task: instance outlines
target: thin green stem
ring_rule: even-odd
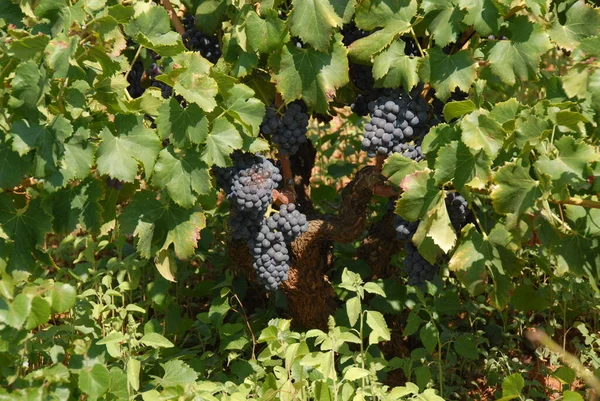
[[[422,48],[414,30],[411,25],[411,33],[416,43],[417,47],[419,50],[421,56],[424,57],[425,55],[425,54]]]

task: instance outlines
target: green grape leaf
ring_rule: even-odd
[[[31,157],[28,155],[21,157],[17,152],[13,151],[9,145],[4,142],[0,142],[0,188],[11,188],[19,184],[25,178],[25,174],[31,169]]]
[[[418,58],[406,56],[404,53],[405,44],[402,40],[391,43],[390,47],[375,57],[373,67],[373,76],[382,86],[391,88],[401,86],[409,92],[419,81],[417,70],[418,64]]]
[[[8,53],[9,56],[22,60],[29,60],[34,58],[44,51],[50,40],[48,36],[41,33],[38,35],[26,36],[10,42]]]
[[[243,49],[240,45],[240,39],[230,33],[223,36],[223,58],[229,65],[231,75],[237,78],[244,77],[251,73],[258,63],[258,57],[254,51],[248,52]]]
[[[232,151],[241,148],[243,144],[243,140],[240,134],[234,125],[225,119],[218,119],[213,121],[213,126],[211,132],[208,136],[206,142],[206,146],[201,156],[202,160],[208,165],[213,165],[215,164],[222,167],[225,167]]]
[[[227,2],[220,0],[206,0],[201,2],[198,5],[195,16],[196,20],[196,26],[201,27],[203,32],[210,34],[214,33],[221,25],[222,20],[227,8]]]
[[[560,46],[572,51],[580,44],[583,39],[590,37],[595,36],[600,34],[600,10],[582,2],[577,1],[573,3],[566,13],[566,22],[563,26],[556,17],[550,31],[550,38]]]
[[[358,5],[356,11],[355,22],[359,28],[369,31],[378,27],[382,27],[390,23],[392,19],[402,20],[409,23],[415,15],[417,10],[417,4],[409,0],[378,0],[376,1],[361,1]]]
[[[428,55],[422,58],[419,75],[424,82],[431,82],[432,87],[436,90],[436,95],[440,100],[444,101],[448,99],[453,91],[458,87],[462,91],[468,92],[476,77],[477,64],[468,50],[463,50],[451,55],[446,55],[441,48],[435,47],[429,50]]]
[[[539,71],[539,65],[542,55],[553,47],[542,25],[529,22],[526,16],[518,16],[509,22],[510,40],[504,40],[496,41],[491,47],[488,58],[493,73],[500,78],[502,82],[512,85],[516,83],[517,78],[522,81],[535,80]]]
[[[454,0],[424,0],[422,6],[426,14],[426,18],[431,19],[431,21],[428,28],[431,32],[432,37],[435,41],[436,45],[443,47],[457,40],[461,29],[460,25],[464,17],[464,12],[458,6],[458,1]]]
[[[194,253],[199,237],[200,230],[205,227],[205,217],[198,207],[185,209],[164,199],[158,200],[153,192],[147,191],[139,191],[134,197],[121,216],[122,232],[132,234],[138,238],[137,248],[143,258],[151,258],[157,251],[169,248],[173,243],[176,256],[182,260],[191,257]]]
[[[41,200],[37,198],[30,201],[26,209],[18,209],[10,193],[0,194],[0,226],[2,229],[14,243],[8,264],[8,267],[12,270],[17,270],[30,271],[34,266],[34,251],[37,246],[43,244],[46,234],[52,230],[51,217],[47,215],[45,209],[42,207]]]
[[[77,37],[68,37],[64,34],[61,34],[50,41],[46,49],[48,54],[45,60],[48,68],[53,71],[53,78],[67,78],[69,69],[71,58],[75,53],[77,49],[79,41]]]
[[[269,63],[275,71],[273,78],[278,89],[286,103],[302,98],[310,108],[318,112],[327,113],[330,101],[335,97],[336,89],[348,83],[348,61],[346,55],[346,48],[341,44],[341,35],[335,34],[335,41],[331,42],[327,53],[322,53],[310,48],[300,49],[290,43],[283,47],[279,53],[275,54],[269,59]]]
[[[323,51],[327,51],[335,27],[341,26],[342,22],[341,18],[337,15],[329,0],[293,0],[293,9],[290,17],[291,23],[290,30],[292,35],[300,37],[304,42],[308,43],[318,50]]]
[[[429,132],[424,138],[422,144],[422,152],[428,156],[428,159],[435,160],[439,149],[453,141],[460,139],[460,132],[458,129],[457,125],[440,124],[431,128]]]
[[[206,165],[201,161],[198,153],[191,150],[185,152],[181,151],[176,154],[173,148],[170,147],[161,151],[155,167],[152,183],[162,189],[166,188],[169,195],[178,205],[187,208],[191,207],[196,203],[197,195],[203,195],[208,193],[211,189],[210,178],[210,174]]]
[[[410,30],[410,18],[406,20],[400,19],[395,19],[389,20],[386,26],[382,29],[378,30],[363,38],[354,41],[349,47],[349,54],[352,59],[366,63],[371,62],[373,56],[379,53],[402,34]]]
[[[181,35],[171,30],[170,21],[166,10],[162,7],[158,6],[154,6],[139,14],[125,26],[125,33],[141,45],[154,51],[160,55],[165,57],[174,56],[186,50],[181,39]]]
[[[95,144],[88,139],[90,134],[89,130],[80,127],[73,135],[63,143],[63,156],[59,163],[59,169],[53,172],[51,176],[46,181],[51,188],[58,188],[66,186],[70,181],[78,179],[83,179],[89,175],[94,161],[94,153],[96,149]]]
[[[475,151],[483,150],[493,161],[495,159],[503,145],[506,134],[500,125],[496,121],[489,117],[488,113],[484,111],[476,111],[462,118],[460,125],[462,132],[462,140],[466,146]]]
[[[600,157],[593,146],[586,144],[581,141],[569,136],[564,136],[554,143],[559,155],[552,159],[547,156],[543,156],[535,162],[534,166],[542,174],[547,174],[551,177],[553,184],[553,191],[561,193],[568,197],[567,185],[577,190],[587,187],[588,169],[591,163],[599,161]]]
[[[174,87],[175,93],[181,94],[187,101],[195,103],[207,112],[211,112],[217,105],[215,98],[218,93],[218,87],[216,81],[208,75],[210,71],[211,63],[205,59],[197,52],[187,52],[174,57],[174,62],[181,67],[169,73],[168,77],[173,78],[175,83],[165,82]]]
[[[451,121],[454,119],[461,117],[466,114],[468,114],[476,110],[475,104],[470,100],[465,100],[463,101],[458,101],[450,102],[445,104],[443,110],[444,119],[447,121]]]
[[[385,160],[382,172],[388,179],[391,182],[397,186],[400,186],[401,181],[408,175],[425,169],[424,163],[418,163],[413,160],[396,153],[395,153]]]
[[[458,245],[451,258],[448,265],[449,269],[454,272],[459,280],[472,295],[477,295],[484,291],[487,281],[487,271],[486,267],[487,263],[495,257],[493,247],[475,228],[471,223],[463,228],[460,236]]]
[[[9,106],[16,108],[24,107],[29,110],[33,110],[37,111],[37,105],[45,91],[45,83],[47,78],[45,73],[45,69],[39,67],[37,63],[32,60],[28,60],[19,64],[15,70],[14,76],[11,81],[10,85],[12,98],[9,102]]]
[[[53,224],[55,232],[67,234],[75,230],[78,224],[84,229],[89,231],[94,234],[99,233],[102,222],[102,208],[100,204],[100,200],[103,196],[101,183],[97,180],[90,178],[77,186],[69,187],[59,191],[52,196],[52,210],[55,217]]]
[[[482,36],[487,36],[498,32],[502,20],[498,9],[492,0],[459,0],[460,7],[466,11],[466,15],[464,19],[464,24],[473,25],[478,33]]]
[[[499,213],[504,214],[513,213],[519,215],[531,210],[537,202],[546,198],[547,194],[546,185],[539,181],[533,179],[529,174],[530,166],[523,162],[521,163],[507,163],[496,172],[493,178],[494,186],[491,195],[492,202],[495,210]]]
[[[421,255],[432,264],[435,264],[439,250],[448,253],[454,246],[456,242],[456,234],[452,226],[444,200],[441,196],[437,203],[429,209],[419,225],[413,237],[413,241],[417,247]]]
[[[208,135],[208,119],[204,113],[197,105],[193,103],[184,108],[180,104],[173,96],[168,102],[164,102],[159,109],[158,115],[155,121],[157,126],[157,131],[162,139],[168,138],[172,133],[171,143],[182,150],[190,147],[194,144],[203,144]]]
[[[516,145],[520,148],[524,148],[527,144],[536,145],[540,143],[546,135],[550,133],[548,120],[534,115],[528,115],[525,111],[516,121],[514,138]]]
[[[423,170],[408,175],[401,181],[400,186],[403,192],[400,198],[397,202],[395,212],[404,218],[409,221],[416,221],[423,218],[429,210],[433,208],[439,203],[442,198],[442,192],[435,184],[434,178],[429,170]]]
[[[79,389],[90,396],[91,398],[96,399],[106,393],[109,387],[109,371],[103,364],[95,364],[91,367],[85,367],[80,370],[78,383]]]
[[[255,93],[251,88],[243,84],[235,84],[230,89],[225,92],[221,91],[224,101],[221,105],[224,113],[232,118],[237,123],[243,126],[246,133],[252,137],[256,137],[259,132],[259,128],[262,122],[265,111],[265,105],[258,99],[254,97]]]
[[[493,108],[490,112],[489,116],[497,122],[503,126],[507,123],[515,120],[520,107],[519,103],[516,99],[512,98],[504,102],[496,103]]]
[[[286,33],[285,22],[277,17],[277,11],[271,10],[261,11],[261,17],[255,12],[250,12],[247,17],[246,24],[246,33],[250,47],[256,51],[268,54],[280,48],[285,40]]]
[[[153,166],[161,146],[160,140],[153,130],[144,127],[142,117],[125,116],[120,115],[115,118],[115,126],[119,136],[114,136],[106,126],[99,135],[102,140],[97,153],[97,168],[99,173],[127,182],[134,182],[138,172],[138,162],[142,165],[148,178],[152,172]]]
[[[334,10],[341,19],[344,24],[349,23],[353,17],[355,9],[357,4],[357,0],[329,0],[334,9]]]
[[[474,186],[480,189],[484,188],[486,183],[491,180],[491,169],[492,161],[483,150],[473,151],[461,142],[454,141],[439,150],[435,165],[435,171],[434,176],[438,185],[443,185],[452,181],[455,187],[458,191],[462,191],[465,185]]]

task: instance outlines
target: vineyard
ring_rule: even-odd
[[[600,391],[600,5],[583,0],[0,0],[0,400],[285,400],[354,401],[369,400],[598,400]]]

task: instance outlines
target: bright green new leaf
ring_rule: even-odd
[[[30,330],[47,323],[50,318],[50,304],[46,299],[39,296],[35,296],[31,301],[31,309],[29,315],[25,324],[26,329]]]
[[[209,61],[205,59],[197,52],[186,52],[174,58],[175,62],[182,67],[170,72],[169,77],[173,77],[174,81],[173,89],[176,93],[181,95],[190,102],[195,103],[206,112],[211,112],[217,105],[215,98],[218,93],[218,87],[216,81],[208,75],[210,70],[211,65]]]
[[[344,380],[353,381],[363,378],[369,375],[369,371],[365,369],[363,369],[359,367],[351,366],[351,367],[347,369],[345,373],[343,378]]]
[[[501,125],[495,121],[485,112],[480,110],[472,113],[464,117],[459,124],[462,131],[462,142],[471,149],[475,151],[483,150],[489,156],[492,161],[495,159],[503,145],[506,135]]]
[[[389,341],[391,337],[390,332],[384,317],[380,312],[370,310],[366,310],[366,323],[372,330],[369,336],[369,344],[375,344],[381,341]]]
[[[361,311],[361,305],[359,296],[354,296],[346,301],[346,310],[348,317],[350,327],[354,327],[359,318]]]
[[[454,246],[456,242],[456,234],[452,226],[444,200],[440,197],[436,205],[429,209],[423,218],[417,229],[413,237],[413,241],[418,248],[421,255],[432,264],[435,264],[438,250],[448,253]]]
[[[211,189],[210,176],[207,166],[201,161],[200,156],[196,151],[190,150],[177,152],[171,147],[162,150],[156,163],[152,179],[152,183],[160,188],[166,188],[171,198],[179,205],[186,208],[192,207],[196,203],[197,195],[203,195],[208,193]]]
[[[504,214],[513,213],[520,215],[532,209],[536,203],[543,199],[546,195],[546,189],[544,184],[539,181],[533,179],[529,174],[530,166],[524,163],[520,164],[516,163],[507,163],[495,173],[493,178],[494,186],[491,195],[492,202],[495,210],[499,213]]]
[[[169,249],[161,249],[158,253],[154,260],[155,267],[162,277],[171,282],[176,282],[175,276],[177,271],[177,264],[175,259],[172,253]]]
[[[424,82],[431,82],[432,87],[436,90],[436,95],[440,100],[444,101],[449,98],[452,92],[457,88],[463,91],[468,92],[476,77],[477,64],[468,50],[463,50],[451,55],[446,55],[441,48],[435,47],[429,50],[428,55],[421,60],[421,66],[419,71],[419,75]]]
[[[514,373],[504,379],[502,383],[502,393],[503,397],[517,396],[517,399],[521,394],[521,392],[525,386],[525,382],[523,378],[520,373]]]
[[[583,39],[590,37],[595,36],[600,34],[600,9],[599,9],[580,1],[574,2],[566,13],[566,21],[563,26],[556,16],[550,32],[550,38],[560,46],[572,51],[580,44]]]
[[[515,120],[520,107],[519,103],[516,99],[512,98],[504,102],[496,103],[492,109],[489,114],[490,117],[503,126],[507,123],[511,121]]]
[[[304,42],[308,43],[318,50],[325,51],[329,48],[330,40],[335,27],[341,26],[342,22],[341,18],[337,15],[329,0],[293,0],[293,10],[291,14],[291,23],[290,30],[292,35],[300,37]]]
[[[390,21],[383,29],[378,30],[363,38],[354,41],[349,47],[349,54],[352,59],[365,63],[369,63],[373,60],[374,56],[378,54],[403,33],[407,32],[410,28],[410,24],[408,21],[398,20],[395,19]]]
[[[102,140],[97,153],[97,164],[98,172],[126,182],[134,182],[138,172],[138,162],[143,166],[147,178],[151,175],[157,155],[161,147],[160,140],[154,131],[143,126],[142,117],[124,116],[117,116],[115,123],[117,133],[116,137],[108,128],[104,128],[99,135]]]
[[[79,373],[79,378],[78,385],[81,390],[92,398],[97,398],[106,393],[109,387],[109,373],[107,368],[101,364],[96,364],[91,367],[84,367]]]
[[[32,308],[32,299],[25,294],[19,293],[10,304],[9,302],[0,297],[0,322],[16,329],[21,329],[28,318]]]
[[[542,55],[549,50],[552,46],[547,34],[544,30],[542,25],[529,22],[526,16],[516,16],[509,24],[509,29],[510,33],[509,40],[496,41],[491,48],[488,59],[490,63],[492,72],[500,78],[505,83],[509,85],[515,84],[518,77],[521,81],[536,80],[539,69],[539,65]]]
[[[390,88],[395,87],[402,86],[405,90],[410,91],[419,81],[417,72],[418,64],[418,58],[406,56],[404,52],[405,43],[400,40],[392,43],[389,48],[382,52],[374,58],[373,71],[373,77],[380,82],[382,86]]]
[[[327,53],[321,53],[311,48],[301,49],[290,43],[283,47],[280,52],[270,57],[269,64],[275,71],[273,79],[286,104],[301,97],[308,106],[318,112],[326,113],[329,107],[329,102],[335,97],[336,89],[348,83],[348,61],[346,55],[346,48],[341,44],[341,35],[335,34],[335,40],[331,40]]]
[[[137,359],[131,356],[127,361],[127,382],[134,390],[138,391],[140,386],[140,380],[141,362]]]

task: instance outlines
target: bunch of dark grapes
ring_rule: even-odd
[[[357,27],[354,21],[350,22],[342,27],[341,32],[343,36],[342,41],[345,46],[348,46],[354,42],[365,37],[369,35],[370,33]]]
[[[349,62],[349,76],[350,80],[355,86],[355,87],[361,91],[366,92],[373,90],[375,82],[373,76],[372,67],[365,65]]]
[[[219,59],[222,54],[222,52],[217,35],[208,35],[198,30],[195,25],[195,17],[191,15],[188,15],[183,18],[183,24],[186,30],[182,38],[185,45],[189,50],[200,52],[202,56],[214,64]]]
[[[427,260],[423,258],[414,244],[410,241],[405,244],[405,252],[406,254],[404,262],[404,269],[408,276],[408,284],[412,286],[417,286],[423,284],[426,280],[428,281],[432,280],[439,270],[439,266],[430,264]]]
[[[292,242],[300,235],[308,230],[308,222],[306,216],[296,209],[296,205],[292,203],[286,204],[282,204],[280,207],[279,212],[275,213],[268,218],[266,223],[269,229],[281,232],[287,242]]]
[[[413,57],[420,57],[421,55],[416,41],[412,38],[402,38],[403,42],[404,40],[405,46],[404,51],[405,55]]]
[[[369,107],[371,119],[369,123],[365,124],[362,145],[362,149],[366,151],[369,157],[373,157],[377,155],[388,156],[395,152],[400,153],[416,161],[423,159],[420,147],[421,141],[429,129],[428,120],[428,113],[429,107],[424,99],[415,91],[410,95],[403,92],[394,91],[389,95],[380,96],[376,101],[369,103]]]
[[[279,287],[280,283],[286,280],[289,269],[289,253],[282,233],[271,230],[264,221],[259,230],[252,235],[248,242],[249,249],[254,261],[253,266],[257,274],[258,278],[265,286],[266,290],[275,290]]]
[[[280,117],[276,110],[272,107],[268,107],[260,130],[266,135],[272,135],[272,140],[278,147],[281,154],[287,155],[296,154],[300,144],[307,141],[306,134],[308,127],[309,116],[306,112],[306,107],[304,103],[300,101],[295,101],[288,106],[284,114]]]
[[[142,79],[144,75],[144,68],[142,63],[138,61],[133,64],[129,73],[127,76],[127,80],[129,84],[127,88],[129,95],[133,98],[141,97],[145,90],[142,86]]]
[[[411,222],[408,221],[396,214],[394,217],[393,223],[396,233],[396,239],[403,241],[410,241],[414,235],[419,225],[419,221]]]
[[[106,184],[108,188],[111,188],[116,190],[119,191],[121,190],[123,186],[123,182],[115,178],[112,178],[108,176],[106,178]]]
[[[465,224],[466,224],[469,213],[468,204],[464,197],[455,192],[451,192],[446,195],[445,202],[449,217],[452,225],[456,231],[460,231]]]
[[[173,92],[172,87],[163,82],[155,79],[157,76],[162,74],[163,72],[159,66],[155,63],[152,63],[148,71],[148,76],[150,80],[151,84],[149,84],[153,87],[159,88],[161,92],[162,97],[166,99],[171,97]]]
[[[261,155],[255,155],[238,151],[232,153],[233,166],[225,168],[215,166],[213,170],[218,186],[223,189],[231,203],[230,225],[235,239],[243,239],[248,240],[252,234],[259,230],[264,218],[265,213],[268,207],[272,202],[272,193],[282,178],[277,167],[272,162]]]

